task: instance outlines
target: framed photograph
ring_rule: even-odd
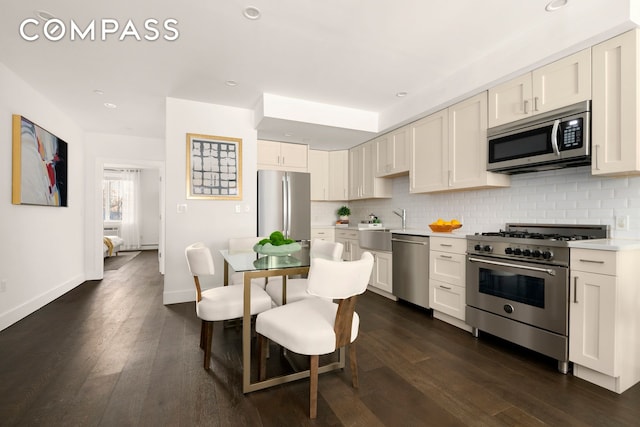
[[[235,138],[194,134],[188,133],[187,138],[187,199],[242,199],[242,139]]]
[[[13,143],[12,166],[12,204],[37,205],[67,207],[67,199],[68,180],[67,171],[67,143],[63,140],[20,115],[12,115],[12,135]]]

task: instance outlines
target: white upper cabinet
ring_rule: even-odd
[[[308,172],[308,146],[301,144],[295,144],[271,141],[257,140],[258,169],[273,169],[291,171]]]
[[[329,171],[328,182],[329,186],[328,195],[328,200],[341,201],[348,200],[348,192],[349,174],[348,170],[349,160],[348,150],[330,151],[329,154]]]
[[[377,161],[376,176],[381,177],[394,177],[408,173],[410,163],[409,158],[409,139],[410,127],[406,126],[382,136],[376,139]]]
[[[505,187],[510,185],[510,179],[508,175],[486,172],[487,156],[487,93],[483,92],[475,96],[416,122],[411,125],[411,147],[410,192],[415,193],[491,187]]]
[[[349,150],[349,200],[373,198],[391,198],[392,181],[376,177],[377,154],[376,145],[376,141],[372,140]]]
[[[635,29],[593,47],[592,149],[592,174],[597,175],[619,175],[640,174],[640,92],[640,71],[638,51],[640,47],[640,31]]]
[[[582,101],[591,99],[591,49],[586,49],[497,86],[489,89],[489,128],[525,118],[540,113],[553,110]]]
[[[348,150],[334,151],[309,150],[309,172],[311,175],[311,200],[318,201],[337,201],[348,200]]]

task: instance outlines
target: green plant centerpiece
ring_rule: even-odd
[[[301,250],[301,245],[294,240],[285,238],[281,231],[275,231],[270,234],[269,238],[263,239],[256,244],[253,248],[254,251],[260,254],[280,256],[290,254]]]
[[[351,212],[349,207],[345,206],[341,206],[338,210],[337,213],[339,217],[347,217],[351,215]]]

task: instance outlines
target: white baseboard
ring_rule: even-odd
[[[192,286],[191,288],[183,290],[166,292],[163,293],[163,304],[166,305],[195,301],[195,290]]]
[[[39,295],[5,312],[0,314],[0,331],[3,330],[31,314],[47,304],[83,283],[85,280],[85,276],[79,275],[46,292]]]

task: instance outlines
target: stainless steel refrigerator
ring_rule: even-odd
[[[258,170],[257,190],[258,194],[257,213],[258,222],[257,227],[259,236],[269,236],[272,232],[277,230],[282,231],[286,238],[290,238],[297,241],[310,240],[311,233],[310,218],[310,174],[299,172],[288,172],[272,170]]]

